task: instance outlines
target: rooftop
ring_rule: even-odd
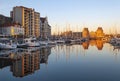
[[[19,23],[6,23],[1,25],[0,26],[1,27],[5,27],[18,25],[21,26]]]
[[[40,17],[41,22],[43,23],[48,19],[46,17]]]

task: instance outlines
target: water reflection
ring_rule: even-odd
[[[82,45],[85,50],[87,50],[89,47],[89,42],[83,42]]]
[[[101,40],[96,40],[96,45],[98,49],[98,50],[102,50],[103,46],[103,41]]]
[[[91,40],[87,42],[83,42],[82,44],[74,44],[70,45],[72,44],[68,45],[57,46],[55,51],[57,52],[55,52],[57,56],[56,56],[58,60],[60,58],[60,54],[63,53],[65,54],[66,60],[70,59],[72,54],[75,54],[78,59],[79,54],[83,54],[85,56],[89,50],[90,52],[88,53],[92,53],[95,54],[93,53],[99,54],[101,52],[103,54],[107,51],[103,51],[104,46],[105,48],[105,50],[109,51],[114,55],[119,54],[120,50],[119,52],[120,48],[115,48],[109,44],[104,42],[105,41],[99,40]]]
[[[96,46],[98,50],[102,50],[104,42],[101,40],[89,40],[91,41],[82,43],[83,48],[86,50],[88,50],[89,46],[89,45],[94,46]]]
[[[101,40],[90,40],[92,41],[81,43],[83,44],[64,45],[58,45],[54,47],[38,48],[19,49],[7,51],[4,50],[0,51],[0,63],[1,73],[2,75],[4,72],[5,68],[9,69],[8,76],[9,78],[9,76],[12,78],[12,80],[10,81],[14,81],[14,79],[19,81],[24,81],[28,80],[29,81],[34,81],[30,78],[34,78],[34,79],[38,78],[39,80],[36,81],[57,81],[55,80],[59,81],[66,80],[70,81],[74,79],[78,81],[78,80],[89,81],[85,79],[88,78],[94,81],[93,79],[95,75],[98,78],[95,80],[100,80],[101,76],[103,79],[105,75],[109,76],[106,78],[109,79],[111,76],[110,74],[114,74],[118,75],[119,73],[120,56],[120,51],[109,44],[105,43]],[[0,78],[2,78],[3,81],[7,81],[1,75]],[[101,70],[105,70],[105,74],[101,72],[103,71]],[[43,66],[47,64],[48,68],[45,67]],[[23,78],[19,78],[19,80],[15,77],[21,77]],[[12,77],[9,75],[11,75],[11,72],[14,77]],[[28,76],[27,78],[23,76]],[[115,75],[111,77],[114,77],[115,79]],[[11,68],[6,68],[8,67],[6,66],[10,67]],[[80,78],[85,77],[82,79]],[[108,73],[109,71],[109,74],[106,74]],[[109,80],[107,80],[107,81],[111,81]],[[49,59],[49,64],[48,62]],[[114,71],[112,70],[115,69]],[[5,75],[7,74],[6,72]],[[47,79],[46,77],[47,75]]]
[[[35,71],[40,69],[40,63],[45,63],[45,64],[49,63],[46,61],[48,61],[48,57],[51,53],[51,47],[46,47],[48,48],[34,48],[22,49],[18,49],[17,52],[12,52],[8,54],[3,54],[5,55],[1,54],[0,57],[0,68],[4,68],[5,67],[10,66],[10,70],[13,74],[13,76],[18,77],[23,77],[30,74],[34,73]]]

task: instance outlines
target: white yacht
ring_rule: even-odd
[[[111,43],[109,44],[115,44],[117,39],[118,38],[113,38],[112,39],[111,38],[109,42]]]
[[[48,39],[47,41],[46,41],[48,46],[55,46],[56,44],[57,43]]]
[[[25,43],[28,47],[39,47],[40,45],[36,38],[31,37],[29,38],[24,39]]]
[[[26,48],[27,47],[27,43],[26,45],[25,40],[18,40],[17,43],[17,48]]]
[[[56,43],[59,44],[64,44],[66,42],[63,40],[57,40]]]
[[[47,41],[48,45],[56,45],[56,42],[52,41],[48,40],[50,41]]]
[[[118,38],[114,41],[116,41],[114,45],[115,46],[116,46],[120,47],[120,38]]]
[[[13,44],[13,41],[7,38],[1,38],[0,41],[0,49],[13,49],[17,48],[17,46],[14,42]]]
[[[40,42],[40,46],[47,46],[49,44],[45,41],[40,41],[39,44]]]
[[[70,42],[71,40],[71,44],[75,44],[76,42],[76,40],[71,39]]]

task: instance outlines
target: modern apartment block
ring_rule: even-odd
[[[40,13],[36,12],[35,12],[35,29],[34,27],[35,35],[36,37],[40,37]]]
[[[39,20],[40,16],[40,13],[36,12],[34,9],[21,6],[17,6],[13,8],[13,12],[12,10],[10,14],[13,20],[13,22],[18,22],[19,23],[24,27],[25,31],[25,36],[27,37],[32,36],[39,37],[40,35],[40,18]]]
[[[40,37],[43,39],[49,39],[51,36],[51,27],[48,23],[48,21],[47,17],[41,17],[40,20],[40,26],[41,24],[40,29]]]

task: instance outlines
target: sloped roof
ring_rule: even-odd
[[[46,17],[41,17],[40,20],[43,24],[46,20]]]

